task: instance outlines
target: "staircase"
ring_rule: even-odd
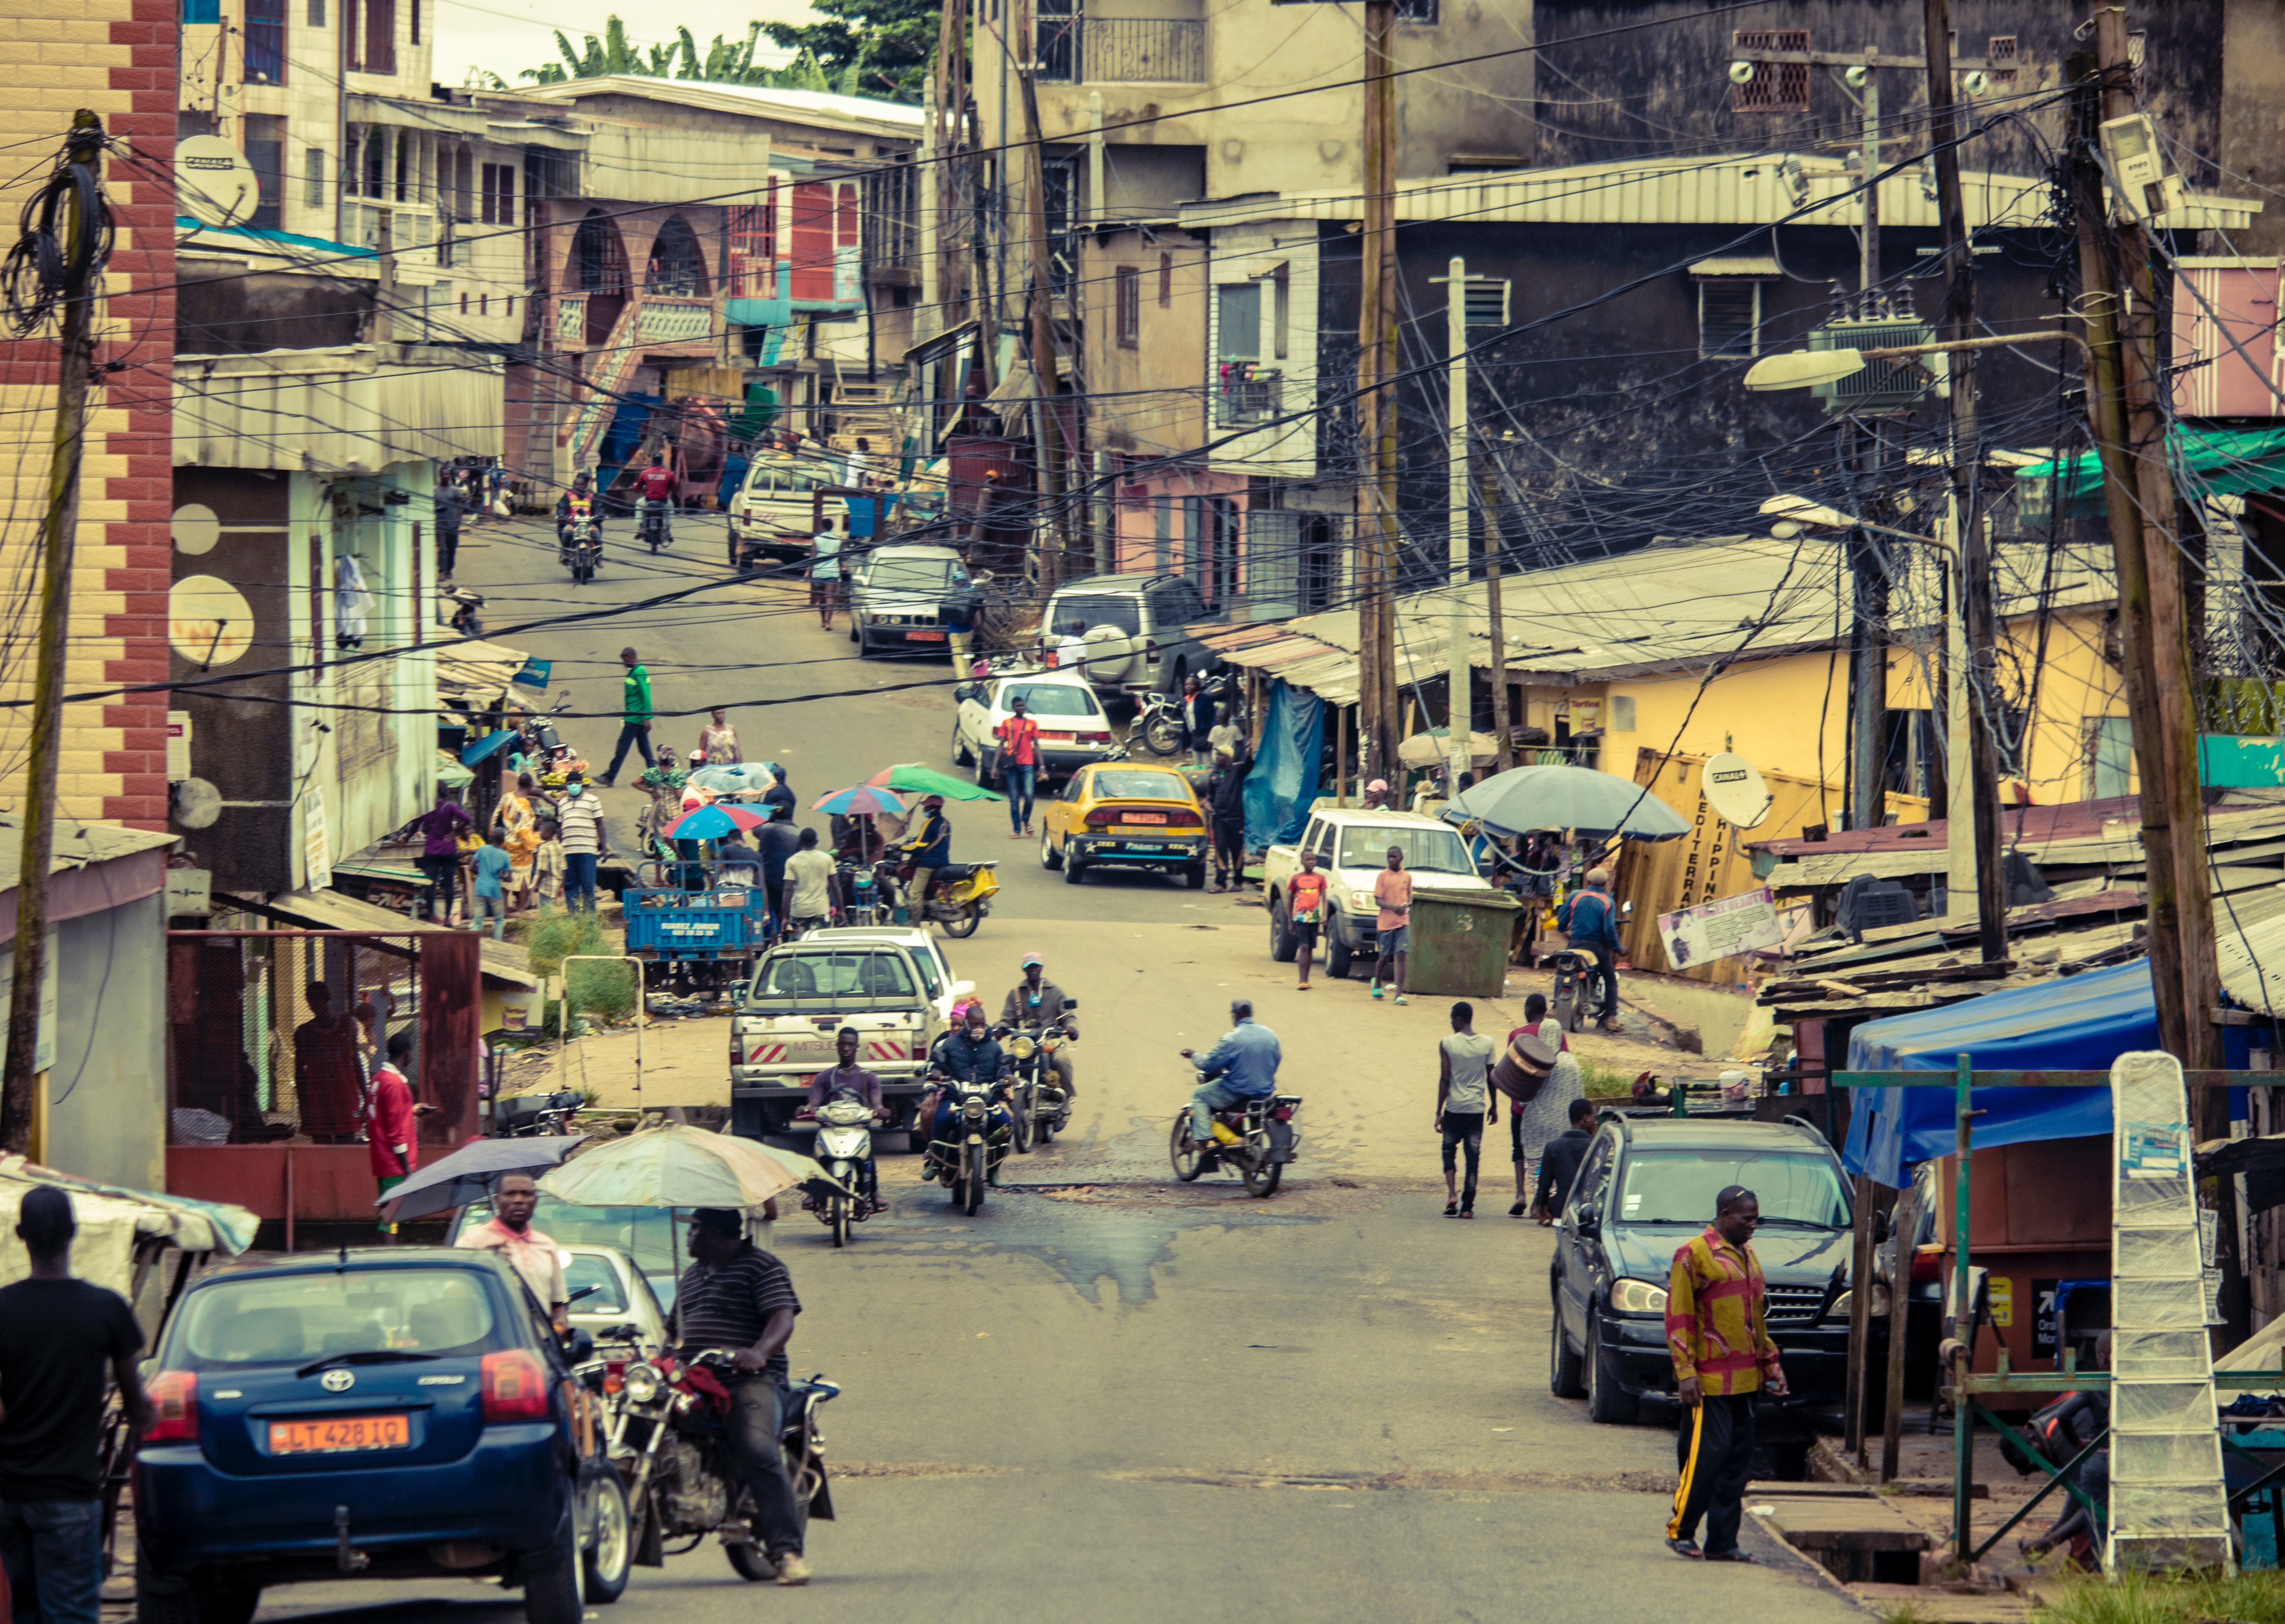
[[[596,370],[584,380],[590,396],[561,435],[561,443],[569,448],[571,467],[576,470],[593,467],[601,441],[614,418],[619,398],[636,369],[642,348],[639,335],[643,298],[639,291],[631,291],[602,349],[590,352],[596,361]]]

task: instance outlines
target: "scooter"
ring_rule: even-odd
[[[935,889],[920,912],[926,921],[942,924],[948,935],[963,938],[972,935],[989,910],[989,899],[997,893],[996,861],[968,865],[947,865],[935,870]],[[915,911],[909,887],[916,871],[909,863],[898,869],[898,880],[905,890],[908,916]]]
[[[844,1247],[851,1237],[853,1225],[861,1222],[871,1214],[873,1190],[866,1185],[871,1157],[872,1107],[844,1093],[826,1102],[816,1113],[818,1127],[814,1155],[840,1189],[815,1199],[813,1212],[830,1230],[835,1248]]]

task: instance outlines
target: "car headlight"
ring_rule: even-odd
[[[664,1385],[663,1378],[656,1368],[644,1361],[629,1364],[623,1374],[623,1391],[627,1399],[637,1403],[648,1403],[656,1399]]]
[[[1615,1314],[1637,1315],[1664,1315],[1669,1296],[1666,1288],[1648,1282],[1632,1279],[1621,1279],[1614,1283],[1610,1294],[1611,1306]]]
[[[1350,899],[1351,906],[1360,910],[1373,910],[1377,912],[1378,905],[1377,897],[1370,891],[1359,890],[1352,893]]]
[[[1853,1290],[1841,1292],[1827,1310],[1825,1317],[1827,1321],[1836,1319],[1846,1321],[1850,1317],[1852,1307]]]

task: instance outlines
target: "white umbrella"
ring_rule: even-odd
[[[814,1160],[723,1133],[711,1133],[682,1124],[669,1124],[597,1145],[540,1178],[539,1189],[561,1199],[582,1204],[684,1209],[700,1207],[752,1208],[813,1178],[829,1180]]]

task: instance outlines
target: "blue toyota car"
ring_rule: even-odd
[[[492,1252],[404,1247],[315,1254],[217,1272],[193,1284],[171,1314],[147,1384],[155,1419],[140,1443],[134,1479],[140,1624],[247,1624],[265,1588],[302,1580],[494,1575],[522,1589],[529,1624],[578,1624],[585,1605],[615,1601],[626,1586],[632,1550],[624,1491],[603,1452],[603,1423],[573,1368],[588,1353],[585,1330],[561,1344],[519,1276]]]

